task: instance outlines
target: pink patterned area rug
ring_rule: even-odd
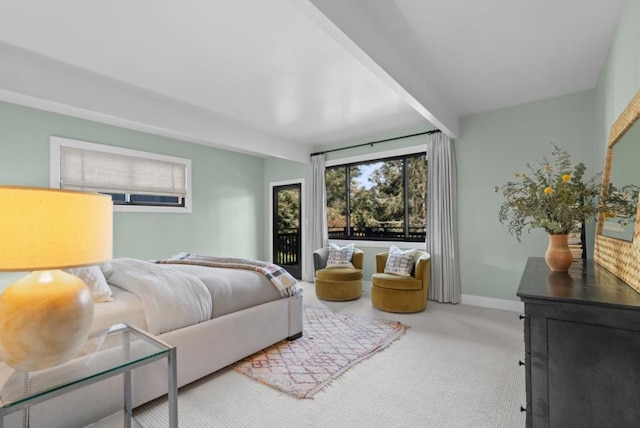
[[[324,387],[351,367],[386,347],[403,334],[408,327],[398,322],[368,319],[354,314],[340,314],[328,309],[310,306],[304,306],[304,320],[303,337],[293,341],[282,341],[237,363],[234,370],[262,383],[299,398],[310,398]]]

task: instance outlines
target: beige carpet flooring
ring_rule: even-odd
[[[365,284],[365,293],[359,300],[348,302],[326,302],[316,299],[313,284],[303,283],[305,304],[326,306],[339,312],[356,313],[367,317],[399,321],[409,326],[407,333],[389,347],[355,366],[310,399],[296,399],[226,368],[179,390],[179,420],[181,428],[234,427],[256,427],[273,428],[296,427],[424,427],[446,428],[471,427],[510,428],[525,427],[525,416],[519,409],[525,402],[524,369],[517,364],[524,354],[523,327],[517,313],[462,305],[441,304],[429,302],[426,311],[418,314],[390,314],[372,308],[369,296],[369,287]],[[161,398],[135,409],[136,420],[145,428],[157,428],[166,426],[167,413],[166,400]]]

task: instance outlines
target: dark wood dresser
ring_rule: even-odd
[[[524,361],[527,403],[522,410],[527,412],[527,426],[535,428],[640,427],[640,294],[592,260],[576,261],[568,273],[551,272],[542,257],[528,258],[517,294],[525,304],[524,327],[525,352]]]

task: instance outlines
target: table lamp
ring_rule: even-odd
[[[112,258],[112,202],[109,196],[91,193],[45,188],[6,186],[0,186],[0,271],[34,271],[9,286],[0,294],[0,358],[17,371],[30,372],[58,365],[74,357],[85,343],[92,325],[94,304],[90,290],[82,280],[58,269],[98,264]]]

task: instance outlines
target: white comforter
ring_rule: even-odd
[[[109,282],[134,294],[140,298],[147,324],[148,330],[151,334],[159,334],[208,320],[212,315],[212,301],[210,292],[201,280],[195,276],[156,264],[134,259],[121,258],[112,260],[113,272],[109,278]]]

